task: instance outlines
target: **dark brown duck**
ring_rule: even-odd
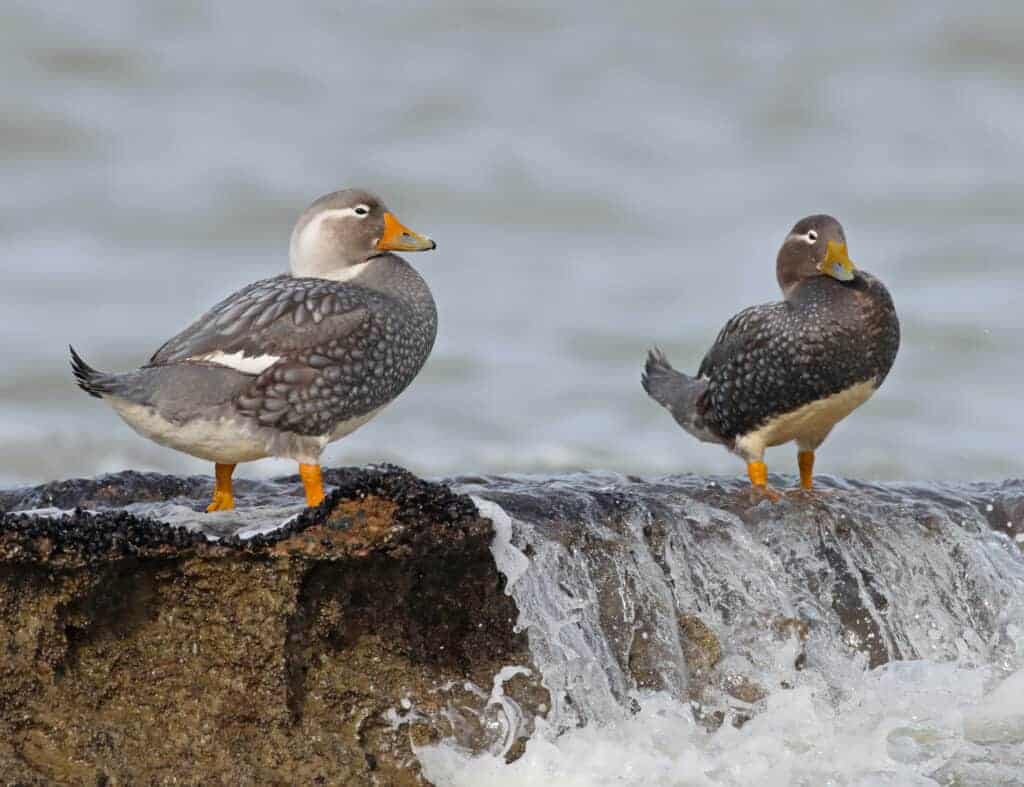
[[[650,351],[641,382],[650,396],[665,407],[685,430],[702,441],[722,444],[745,460],[755,496],[778,497],[767,485],[767,470],[763,460],[765,448],[796,441],[802,489],[811,491],[815,452],[835,425],[871,397],[885,379],[896,357],[900,339],[899,323],[891,297],[878,278],[855,268],[848,255],[845,234],[840,223],[829,215],[815,215],[800,220],[787,235],[777,256],[777,278],[784,297],[783,301],[750,307],[729,320],[704,358],[695,378],[676,371],[658,349]]]

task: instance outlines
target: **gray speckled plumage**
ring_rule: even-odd
[[[391,254],[373,260],[374,275],[363,284],[283,275],[255,283],[228,297],[153,354],[149,366],[158,368],[215,352],[281,356],[279,361],[255,377],[232,399],[236,412],[261,424],[303,435],[328,435],[337,423],[366,414],[390,402],[414,380],[433,347],[437,328],[437,312],[426,282],[402,259]]]
[[[106,399],[135,430],[159,443],[226,465],[272,455],[315,464],[324,445],[362,425],[410,384],[427,360],[437,333],[437,310],[427,284],[407,262],[388,249],[417,251],[435,248],[434,242],[403,227],[372,193],[350,189],[321,197],[302,214],[293,233],[290,252],[292,273],[256,282],[230,295],[155,352],[144,367],[124,374],[107,374],[91,368],[72,350],[72,366],[79,385],[90,394]]]

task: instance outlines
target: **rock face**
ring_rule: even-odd
[[[549,735],[630,720],[653,695],[671,698],[705,730],[748,731],[791,696],[857,697],[865,670],[881,676],[898,662],[963,663],[1006,679],[1011,698],[1024,664],[1024,481],[953,486],[870,484],[823,479],[825,494],[751,506],[744,482],[683,476],[648,480],[596,472],[555,478],[461,478],[452,484],[482,501],[387,467],[324,472],[333,491],[319,509],[304,510],[298,478],[236,484],[239,511],[206,515],[211,480],[127,473],[0,494],[0,565],[0,773],[9,784],[282,784],[409,785],[425,783],[414,748],[440,741],[505,762],[520,755],[538,717]],[[1017,782],[966,778],[980,767],[1020,773],[1018,706],[995,697],[988,705],[970,706],[968,731],[934,728],[954,748],[926,766],[940,784]],[[806,783],[854,783],[825,764],[806,771]]]
[[[470,499],[393,468],[326,472],[325,481],[337,487],[324,504],[269,535],[212,542],[203,535],[117,511],[59,517],[0,514],[0,772],[7,784],[294,784],[401,785],[422,783],[410,743],[455,734],[485,747],[485,693],[466,691],[467,681],[486,688],[503,665],[529,663],[525,637],[513,632],[516,613],[489,551],[492,523],[480,517]],[[32,506],[121,505],[129,501],[193,497],[198,508],[210,482],[128,473],[93,481],[66,482],[3,494],[0,510]],[[473,711],[460,716],[424,713],[453,703]],[[505,689],[537,695],[536,685],[520,677]]]

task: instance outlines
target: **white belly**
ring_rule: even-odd
[[[130,402],[112,395],[106,398],[126,423],[143,436],[160,444],[206,460],[223,463],[238,463],[263,458],[271,455],[266,442],[244,424],[232,418],[224,417],[191,420],[185,423],[173,423],[162,417],[155,408]]]
[[[383,407],[339,423],[328,436],[302,436],[251,425],[243,420],[226,417],[197,418],[184,423],[177,423],[166,420],[155,408],[138,404],[113,396],[108,396],[104,399],[109,402],[128,425],[139,434],[161,445],[213,462],[235,464],[273,456],[292,459],[306,463],[318,463],[320,454],[326,445],[351,433],[374,418]]]
[[[375,409],[364,415],[355,417],[337,424],[333,431],[328,437],[326,442],[333,442],[351,433],[367,423],[375,417],[387,405],[383,405]]]
[[[749,461],[759,461],[767,447],[775,446],[796,440],[802,449],[813,450],[823,441],[833,426],[870,398],[878,387],[873,380],[860,383],[822,400],[810,403],[774,419],[760,428],[737,439],[735,451]]]

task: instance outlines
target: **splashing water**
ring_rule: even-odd
[[[466,486],[497,530],[492,552],[520,612],[518,627],[528,632],[532,656],[552,699],[519,760],[506,764],[506,749],[475,755],[450,741],[417,749],[426,777],[437,785],[816,785],[1024,785],[1024,558],[1013,539],[990,526],[1000,516],[980,489],[847,485],[820,501],[737,507],[738,489],[685,478],[644,483],[617,476],[587,475],[540,481],[494,479]]]

